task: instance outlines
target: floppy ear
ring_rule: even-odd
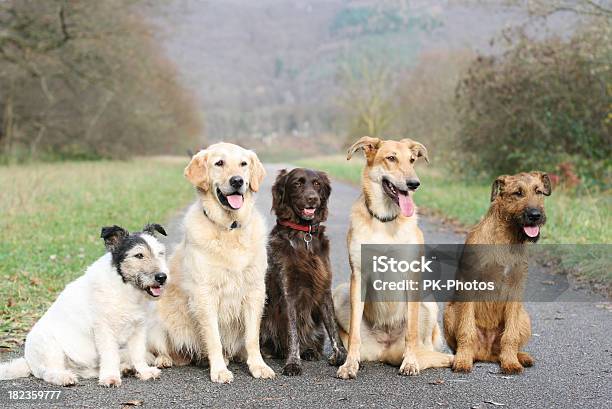
[[[251,159],[250,174],[249,185],[250,189],[254,192],[258,191],[263,180],[266,174],[265,168],[259,159],[255,152],[251,152]]]
[[[292,215],[292,212],[288,205],[285,203],[286,187],[287,179],[289,172],[285,169],[280,170],[274,183],[272,187],[272,212],[274,212],[279,219],[290,219]]]
[[[205,191],[209,190],[209,185],[208,168],[206,163],[206,159],[209,153],[205,150],[202,150],[194,155],[184,171],[185,177],[195,186],[200,188]]]
[[[403,138],[405,139],[400,140],[400,142],[408,144],[417,157],[417,159],[421,157],[425,159],[428,164],[429,162],[428,155],[426,147],[422,144],[408,138]]]
[[[551,181],[547,173],[538,171],[531,172],[531,174],[535,176],[540,178],[543,184],[543,189],[544,187],[543,194],[546,196],[550,196],[552,192],[552,188]]]
[[[328,200],[331,193],[331,183],[327,173],[321,171],[317,171],[321,184],[321,192],[324,200],[326,201]]]
[[[503,190],[507,176],[506,175],[502,175],[497,178],[493,183],[491,193],[490,201],[492,202],[500,195]]]
[[[330,196],[332,190],[330,181],[328,175],[324,172],[318,171],[319,178],[321,185],[321,205],[323,212],[321,215],[321,222],[326,221],[328,216],[328,210],[327,203]]]
[[[160,224],[154,223],[152,224],[148,224],[143,227],[143,232],[149,233],[150,235],[155,236],[155,232],[157,232],[163,235],[163,236],[167,236],[167,234],[164,228]]]
[[[129,232],[121,227],[116,225],[108,227],[103,227],[101,230],[101,235],[100,237],[104,239],[105,246],[108,251],[114,251],[124,239],[129,236]]]
[[[368,136],[364,136],[356,142],[348,149],[347,156],[347,160],[350,160],[354,153],[359,150],[363,149],[366,157],[369,161],[373,157],[380,146],[382,141],[378,138],[373,138]]]

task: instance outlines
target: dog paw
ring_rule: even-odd
[[[262,363],[263,364],[249,366],[249,369],[253,377],[259,379],[271,379],[275,378],[276,375],[274,371],[268,366],[264,363]]]
[[[517,354],[517,358],[520,364],[524,367],[532,367],[535,363],[535,361],[533,357],[529,354],[525,352],[520,352]]]
[[[173,366],[173,362],[172,358],[166,355],[160,355],[155,358],[155,359],[153,364],[158,368],[168,368]]]
[[[143,380],[156,379],[160,376],[161,372],[157,367],[149,367],[142,370],[138,371],[136,376],[140,379]]]
[[[122,381],[120,375],[116,374],[111,374],[113,375],[105,375],[100,377],[99,380],[99,385],[106,387],[117,387],[121,386]]]
[[[351,379],[355,379],[359,368],[359,362],[352,360],[346,360],[346,362],[338,369],[337,374],[338,378],[346,380]]]
[[[505,374],[518,374],[522,373],[524,368],[523,367],[518,360],[514,361],[502,361],[501,364],[501,372]]]
[[[320,358],[320,354],[316,351],[312,349],[306,349],[301,355],[301,359],[306,361],[310,361],[319,360]]]
[[[347,355],[347,351],[343,348],[339,348],[339,349],[331,354],[328,358],[328,363],[331,365],[335,366],[339,366],[345,363]]]
[[[77,384],[79,378],[75,374],[70,371],[56,371],[58,372],[47,373],[43,379],[48,382],[60,386],[73,386]]]
[[[284,366],[282,370],[282,374],[288,376],[297,376],[301,375],[302,371],[302,367],[300,363],[291,362],[293,363],[288,363]]]
[[[232,382],[234,378],[232,372],[225,368],[222,368],[224,369],[213,371],[211,369],[211,373],[210,375],[211,381],[218,383],[228,384]]]
[[[455,356],[454,361],[452,365],[452,368],[454,372],[468,373],[472,371],[473,365],[473,360],[468,358]]]
[[[401,365],[399,370],[399,374],[409,376],[414,376],[419,374],[420,373],[420,369],[417,360],[413,357],[414,358],[405,357]]]

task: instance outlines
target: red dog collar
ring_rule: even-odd
[[[287,227],[291,228],[291,229],[305,232],[310,233],[316,233],[318,228],[318,223],[313,225],[303,225],[295,223],[285,220],[277,220],[277,224]]]

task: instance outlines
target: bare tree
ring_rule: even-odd
[[[201,132],[201,123],[192,100],[179,83],[176,71],[171,63],[163,57],[153,33],[153,28],[139,11],[137,1],[74,2],[63,0],[50,0],[42,3],[34,0],[8,0],[0,3],[0,86],[3,92],[0,98],[0,114],[2,118],[0,136],[0,153],[6,157],[51,155],[57,157],[125,157],[135,153],[163,152],[174,147],[176,151],[183,151]]]

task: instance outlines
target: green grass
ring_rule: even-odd
[[[557,244],[607,244],[612,243],[612,196],[610,191],[594,194],[588,194],[577,197],[561,191],[555,191],[546,201],[548,223],[543,231],[542,243]],[[451,177],[424,164],[418,164],[417,169],[422,185],[416,195],[416,203],[421,207],[454,220],[468,227],[477,223],[489,208],[490,185],[470,183]],[[336,178],[354,183],[359,183],[364,162],[356,157],[348,161],[342,156],[329,156],[297,161],[296,165],[314,168],[326,171]],[[593,263],[589,263],[589,267],[583,272],[589,278],[602,280],[612,284],[612,270],[609,265]],[[578,266],[584,259],[580,254],[568,254],[561,264],[567,267]],[[576,248],[584,251],[584,245]]]
[[[103,241],[99,238],[101,226],[117,224],[132,230],[139,230],[147,222],[166,223],[175,210],[187,204],[193,196],[193,190],[183,177],[183,170],[187,160],[171,158],[148,158],[122,162],[91,162],[40,164],[0,167],[0,229],[2,236],[0,243],[0,348],[13,346],[22,342],[25,333],[50,304],[66,284],[83,273],[85,268],[104,253]]]

